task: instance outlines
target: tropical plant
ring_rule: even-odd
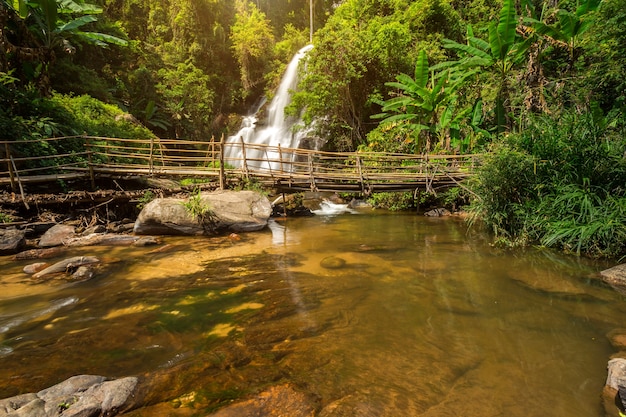
[[[525,23],[531,24],[532,32],[547,40],[552,46],[563,47],[568,51],[568,68],[571,69],[575,60],[575,53],[580,37],[591,28],[593,21],[590,17],[591,13],[597,11],[602,0],[578,0],[576,9],[572,11],[560,8],[554,12],[554,23],[545,23],[552,18],[545,17],[542,21],[531,17],[524,18]]]
[[[494,72],[497,77],[497,91],[495,103],[497,133],[512,128],[510,97],[510,87],[509,76],[514,64],[518,63],[526,52],[528,45],[524,43],[516,41],[516,30],[518,18],[514,0],[505,0],[502,7],[498,21],[491,22],[488,28],[488,41],[476,37],[471,26],[467,27],[466,43],[464,44],[448,39],[444,39],[443,46],[456,52],[459,57],[459,61],[450,61],[436,65],[431,69],[436,70],[451,68],[457,70],[465,70],[477,68],[484,68]]]
[[[372,116],[374,118],[384,118],[381,123],[383,126],[400,123],[411,131],[415,141],[419,142],[420,132],[426,132],[425,143],[418,143],[415,150],[430,152],[433,137],[437,138],[439,147],[449,150],[451,138],[459,139],[460,123],[469,113],[472,109],[456,110],[457,92],[467,78],[475,74],[477,70],[470,70],[461,75],[448,69],[438,73],[431,73],[425,51],[421,50],[415,65],[415,70],[413,78],[405,74],[400,74],[396,77],[397,81],[386,83],[386,86],[394,88],[398,91],[397,96],[382,102],[382,113]]]
[[[62,51],[69,54],[75,53],[76,47],[73,41],[92,43],[104,47],[111,43],[122,46],[127,45],[127,41],[118,37],[99,32],[83,31],[84,26],[98,21],[95,15],[102,13],[102,8],[96,5],[87,3],[82,0],[16,0],[10,3],[5,1],[4,7],[10,7],[21,29],[16,30],[29,36],[21,36],[21,44],[12,44],[8,37],[3,36],[3,43],[10,46],[6,52],[17,54],[20,60],[33,63],[30,74],[32,78],[37,80],[41,91],[46,95],[50,94],[50,81],[49,76],[50,66],[55,60],[57,52]]]
[[[200,224],[206,233],[213,232],[216,220],[215,215],[208,204],[202,199],[201,191],[198,187],[186,201],[181,203],[190,216]]]

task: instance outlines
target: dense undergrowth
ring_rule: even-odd
[[[626,138],[623,121],[588,112],[580,114],[570,110],[557,119],[542,117],[533,118],[526,129],[520,133],[512,134],[492,147],[474,181],[473,189],[477,196],[471,207],[474,220],[480,220],[493,232],[499,243],[514,246],[533,243],[560,248],[568,252],[593,256],[620,257],[626,255]]]

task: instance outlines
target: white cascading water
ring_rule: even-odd
[[[243,155],[241,144],[242,138],[245,144],[254,144],[285,148],[298,148],[302,139],[307,136],[308,130],[302,129],[294,130],[294,126],[301,122],[300,117],[285,116],[285,108],[291,102],[291,92],[297,87],[298,66],[302,58],[312,49],[314,45],[307,45],[298,51],[288,66],[274,97],[268,109],[267,125],[257,130],[256,127],[257,119],[256,115],[260,106],[254,109],[254,114],[244,117],[241,129],[234,135],[227,138],[224,156],[227,164],[237,167],[242,167]],[[246,146],[246,159],[248,168],[255,170],[277,170],[280,166],[278,151],[267,151]],[[282,156],[284,161],[286,155],[283,152]]]

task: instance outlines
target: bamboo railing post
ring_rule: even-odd
[[[88,167],[92,190],[95,190],[95,179],[93,163],[92,156],[93,151],[90,138],[87,137],[85,141],[85,146],[87,151],[88,163]]]
[[[242,136],[240,136],[240,140],[242,148],[242,155],[243,161],[244,175],[246,180],[249,180],[249,173],[247,163],[246,153],[245,144],[244,140]]]
[[[10,154],[9,158],[14,170],[15,174],[19,187],[22,198],[24,205],[27,210],[30,210],[30,208],[27,202],[26,203],[25,195],[21,181],[19,175],[19,173],[16,167],[13,157]]]
[[[154,137],[151,136],[150,138],[150,142],[149,161],[149,174],[152,175],[153,175],[153,169],[154,165],[153,163],[154,143]]]
[[[284,174],[283,157],[281,145],[279,142],[278,147],[278,151],[280,163],[280,175]]]
[[[312,192],[313,192],[317,191],[317,187],[315,181],[313,165],[313,162],[312,153],[308,153],[308,163],[309,167],[310,183],[310,188]]]
[[[10,178],[11,188],[14,193],[16,191],[16,187],[12,165],[12,161],[8,142],[5,142],[6,161],[7,161],[8,170]]]
[[[362,171],[360,156],[358,154],[356,157],[357,168],[360,182],[361,188],[362,193],[365,195],[365,190],[364,179]]]
[[[222,134],[220,142],[219,165],[219,176],[220,190],[224,190],[225,188],[225,173],[224,154],[225,138],[223,134]]]

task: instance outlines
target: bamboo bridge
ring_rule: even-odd
[[[429,191],[457,185],[470,176],[480,159],[480,155],[420,155],[372,152],[328,152],[252,144],[222,140],[194,141],[171,139],[126,139],[98,137],[81,135],[20,142],[20,147],[14,149],[15,141],[0,141],[6,155],[0,161],[0,186],[11,186],[12,190],[24,194],[24,184],[90,179],[93,187],[99,177],[141,177],[202,178],[217,182],[222,189],[235,182],[254,181],[273,188],[279,193],[306,191],[325,191],[368,195],[375,192]],[[23,155],[30,146],[37,150],[38,156]],[[80,152],[63,151],[70,149],[84,149]],[[41,149],[50,151],[48,155],[41,155]]]

